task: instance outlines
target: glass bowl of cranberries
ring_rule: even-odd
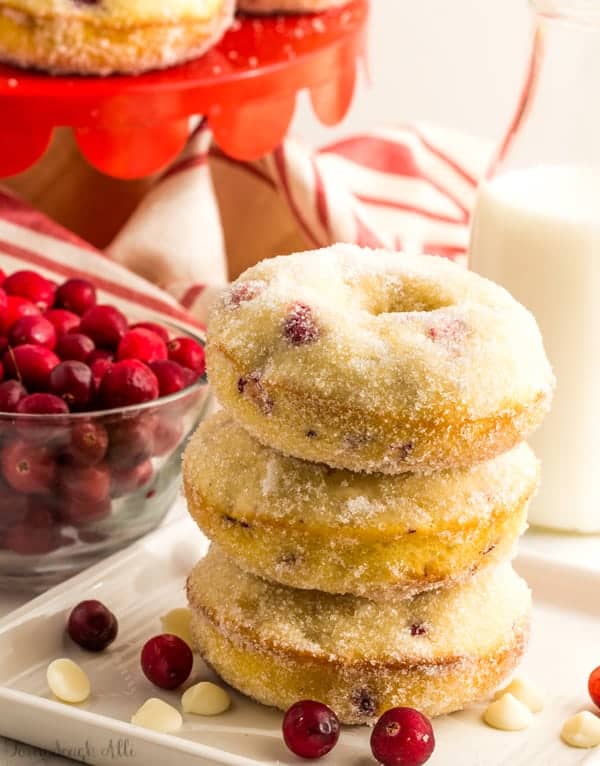
[[[126,317],[118,307],[101,301],[92,283],[73,278],[58,286],[34,271],[19,271],[7,276],[0,271],[0,586],[40,591],[136,540],[158,525],[179,493],[181,452],[187,438],[205,414],[209,398],[205,372],[204,349],[201,339],[176,324]]]

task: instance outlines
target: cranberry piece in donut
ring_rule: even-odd
[[[308,305],[301,303],[295,303],[291,308],[284,322],[283,330],[284,336],[291,345],[298,346],[309,344],[317,341],[320,336],[320,329],[314,317],[312,309]]]
[[[259,370],[251,373],[246,377],[239,378],[237,386],[238,391],[252,400],[263,414],[268,415],[272,413],[274,404],[273,400],[269,393],[265,389],[262,383],[262,374]]]
[[[236,308],[241,304],[250,301],[262,293],[266,283],[256,280],[251,281],[239,283],[233,286],[225,296],[225,305],[229,307]]]
[[[464,339],[468,333],[468,326],[462,319],[445,317],[441,322],[427,329],[427,336],[435,343],[439,343],[449,347],[454,347],[460,344]]]

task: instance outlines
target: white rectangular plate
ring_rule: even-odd
[[[232,691],[234,703],[230,712],[215,718],[186,717],[181,732],[175,736],[153,733],[128,723],[132,714],[148,697],[158,696],[178,707],[179,694],[158,690],[145,679],[139,667],[139,653],[144,641],[161,630],[159,616],[175,606],[185,605],[184,585],[187,574],[208,545],[191,520],[182,520],[160,530],[134,546],[44,594],[0,622],[0,734],[98,766],[198,766],[203,763],[247,766],[301,763],[286,750],[280,735],[281,713],[263,707]],[[576,711],[591,707],[586,692],[587,676],[600,660],[600,574],[555,563],[543,557],[521,554],[516,566],[533,588],[535,605],[531,646],[521,669],[546,691],[546,706],[529,730],[515,734],[491,730],[481,723],[481,707],[435,720],[436,750],[429,763],[433,766],[568,766],[579,763],[600,764],[600,753],[572,750],[558,739],[562,721]],[[104,602],[118,615],[120,630],[116,643],[104,654],[92,655],[76,648],[63,633],[67,614],[76,603],[94,597]],[[66,655],[80,663],[91,677],[93,695],[83,706],[70,706],[53,700],[44,675],[50,660]],[[367,728],[345,728],[337,748],[325,759],[326,766],[367,766],[371,763]],[[196,661],[194,680],[213,677],[201,662]]]

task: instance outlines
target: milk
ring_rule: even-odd
[[[521,171],[510,171],[482,185],[475,212],[470,249],[470,265],[473,270],[504,286],[535,315],[542,331],[547,352],[554,368],[558,383],[552,411],[531,442],[542,462],[542,487],[530,511],[530,523],[554,528],[586,532],[600,532],[600,169],[562,165],[549,165]]]

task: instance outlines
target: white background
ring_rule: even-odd
[[[428,121],[449,126],[490,139],[498,139],[503,132],[516,104],[526,66],[530,35],[531,16],[527,0],[371,0],[372,8],[369,57],[372,85],[362,83],[350,114],[341,126],[332,131],[320,128],[307,108],[301,109],[295,124],[295,134],[320,144],[337,135],[343,135],[375,125]]]

